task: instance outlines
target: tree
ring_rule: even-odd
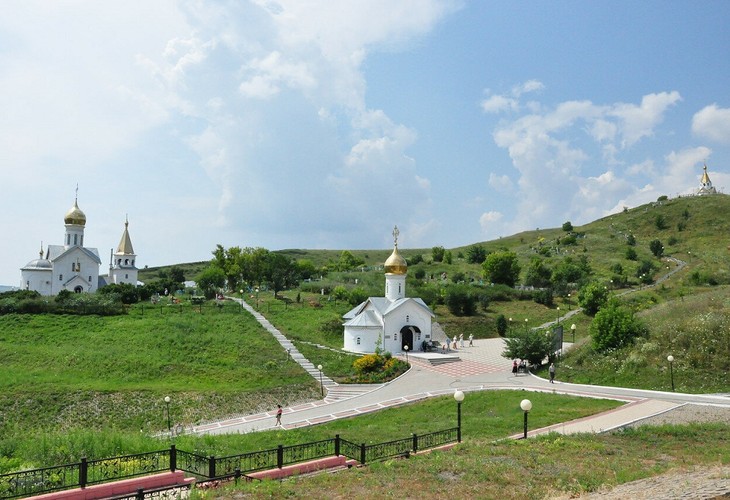
[[[311,260],[305,259],[301,259],[296,262],[297,268],[299,275],[302,279],[310,279],[318,274],[318,270]]]
[[[659,239],[655,239],[651,241],[649,246],[652,253],[655,257],[659,258],[663,255],[664,247],[660,240]]]
[[[483,246],[479,245],[471,245],[467,250],[466,257],[467,263],[478,264],[482,264],[487,256],[487,252]]]
[[[527,360],[529,364],[534,365],[542,364],[543,360],[552,356],[552,337],[549,331],[545,332],[539,330],[525,329],[525,331],[516,333],[509,337],[505,338],[505,349],[502,354],[503,357],[510,359],[522,359]]]
[[[199,274],[196,276],[195,280],[203,295],[207,298],[212,298],[216,295],[217,291],[224,287],[226,283],[226,277],[224,271],[214,264],[211,264]]]
[[[625,252],[625,256],[627,260],[636,261],[638,257],[636,250],[632,247],[628,247]]]
[[[636,244],[636,239],[634,235],[633,234],[629,234],[627,237],[627,244],[630,246],[635,246]]]
[[[445,250],[443,261],[447,264],[452,264],[453,259],[452,254],[453,253],[449,250],[447,250],[446,252]]]
[[[562,230],[569,233],[573,231],[574,228],[573,227],[571,222],[570,221],[566,221],[562,226]]]
[[[495,323],[496,329],[499,336],[504,337],[507,331],[508,325],[506,317],[502,314],[499,314],[496,318]]]
[[[550,285],[552,272],[546,265],[544,259],[536,256],[531,259],[526,270],[524,281],[526,285],[541,288],[546,287]]]
[[[264,280],[274,292],[274,296],[277,297],[278,292],[297,284],[298,282],[297,265],[290,259],[282,254],[274,252],[270,252],[267,257],[264,270]]]
[[[446,289],[445,303],[452,314],[460,316],[469,316],[475,314],[478,297],[474,292],[472,288],[466,285],[456,285],[450,286]]]
[[[513,287],[519,278],[519,274],[521,269],[517,260],[517,256],[514,252],[506,251],[500,251],[489,254],[482,265],[484,277],[492,283],[499,284],[504,284]]]
[[[435,246],[433,247],[432,248],[432,258],[433,262],[442,262],[444,257],[445,252],[445,248],[442,246]]]
[[[659,230],[663,230],[668,228],[669,227],[665,217],[663,214],[657,214],[654,221],[655,227]]]
[[[609,292],[606,287],[596,282],[593,282],[588,284],[579,290],[578,299],[579,304],[587,315],[592,316],[596,314],[601,307],[605,305],[608,299]]]
[[[364,261],[355,257],[350,251],[344,250],[346,251],[342,251],[338,262],[336,265],[336,269],[339,271],[347,271],[354,270],[360,267],[364,264]]]
[[[645,327],[634,315],[629,309],[621,305],[618,300],[612,299],[596,314],[594,319],[589,328],[593,348],[599,352],[605,352],[611,349],[617,349],[629,344],[637,337],[646,335],[647,331]]]

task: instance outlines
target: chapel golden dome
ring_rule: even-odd
[[[393,234],[395,239],[394,248],[392,253],[385,262],[384,267],[385,273],[388,274],[405,275],[407,272],[407,264],[406,259],[399,254],[397,244],[397,239],[399,232],[397,226],[394,229]]]
[[[64,217],[65,224],[71,224],[84,226],[86,222],[86,217],[83,211],[78,207],[77,200],[74,201],[74,206],[68,211]]]

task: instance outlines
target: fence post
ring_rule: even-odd
[[[85,488],[87,484],[88,480],[88,466],[86,457],[82,457],[80,462],[79,475],[79,484],[80,488]]]
[[[170,471],[173,472],[176,470],[176,448],[175,444],[171,444],[169,460],[170,464]]]
[[[237,466],[234,470],[235,485],[236,483],[237,485],[241,476],[241,470],[239,466]]]
[[[416,433],[414,433],[412,434],[413,440],[412,447],[414,454],[418,452],[418,438]]]
[[[216,477],[216,475],[215,456],[210,456],[209,459],[209,471],[208,475],[209,479],[212,479]]]
[[[283,445],[279,444],[277,450],[277,466],[279,469],[283,468]]]
[[[363,466],[365,464],[366,460],[366,447],[365,443],[361,443],[360,455],[360,462]]]
[[[139,488],[137,491],[136,497],[134,497],[138,500],[144,500],[145,497],[144,490],[143,488]]]
[[[340,438],[339,434],[336,434],[335,439],[335,456],[340,456]]]

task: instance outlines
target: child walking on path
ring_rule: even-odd
[[[281,426],[281,419],[283,411],[281,405],[277,405],[276,420],[275,426]]]

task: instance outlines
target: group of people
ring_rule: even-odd
[[[463,333],[458,336],[458,341],[461,348],[465,347],[464,341],[464,337]],[[452,340],[451,345],[452,348],[456,350],[457,348],[457,336],[455,335]],[[474,339],[473,334],[468,335],[469,347],[474,347],[473,340]]]
[[[522,373],[527,373],[527,363],[524,359],[519,361],[515,359],[513,360],[512,371],[513,374]],[[548,369],[550,383],[554,383],[555,376],[556,370],[555,366],[553,362],[551,362]]]

